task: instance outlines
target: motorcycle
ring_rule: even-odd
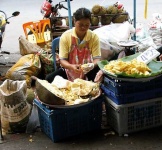
[[[16,11],[12,13],[12,16],[8,17],[7,16],[7,15],[4,11],[0,10],[0,57],[2,57],[4,53],[5,54],[10,54],[10,52],[4,51],[1,50],[1,47],[5,32],[5,29],[6,25],[10,23],[8,20],[13,17],[17,16],[21,13],[18,11]],[[5,65],[5,63],[0,62],[0,65]]]
[[[0,11],[0,57],[3,57],[3,54],[10,54],[10,52],[5,51],[1,51],[1,47],[5,31],[6,24],[7,24],[11,23],[7,20],[13,17],[17,16],[21,13],[17,11],[16,11],[12,13],[12,16],[8,17],[7,16],[5,12],[1,10]],[[1,120],[0,123],[0,143],[2,143],[3,142],[3,138],[1,124]],[[7,65],[4,63],[0,62],[0,65]]]
[[[61,16],[60,12],[58,11],[62,9],[68,10],[68,8],[67,8],[61,3],[66,2],[68,1],[66,0],[62,1],[57,4],[53,5],[52,2],[54,1],[50,0],[45,0],[42,5],[40,11],[43,16],[43,19],[50,19],[51,25],[51,31],[52,33],[63,32],[69,28],[60,28],[61,25],[62,27],[63,21],[62,23],[62,19],[68,19],[68,16]],[[57,34],[56,37],[60,35],[61,34]],[[74,0],[69,0],[72,1]]]

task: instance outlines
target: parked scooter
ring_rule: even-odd
[[[15,11],[16,12],[12,13],[12,16],[8,17],[7,16],[5,12],[1,10],[0,11],[0,57],[4,57],[3,54],[10,54],[10,52],[5,51],[1,51],[1,47],[5,31],[6,24],[8,24],[11,22],[8,22],[8,19],[12,17],[18,16],[20,13],[21,12]],[[0,143],[2,143],[3,139],[2,133],[1,120],[0,121]],[[4,63],[0,62],[0,65],[7,65]]]
[[[43,19],[47,19],[46,18],[50,19],[51,24],[51,28],[52,32],[55,32],[56,31],[56,27],[59,26],[61,26],[63,22],[62,23],[62,19],[65,18],[60,14],[59,10],[63,9],[62,8],[66,10],[67,10],[69,9],[65,7],[62,3],[67,2],[67,0],[62,1],[57,4],[53,5],[52,2],[52,0],[45,0],[42,5],[41,8],[41,10],[40,11],[43,16]],[[69,17],[67,16],[66,16],[67,18]],[[72,1],[74,0],[69,0]]]
[[[6,23],[7,24],[11,23],[8,21],[11,17],[13,17],[17,16],[21,13],[20,12],[16,11],[13,13],[12,12],[12,16],[8,17],[7,16],[5,12],[1,10],[0,11],[0,57],[3,57],[3,54],[10,54],[10,52],[5,51],[1,51],[1,47],[3,39],[5,32]],[[0,65],[5,65],[5,63],[0,62]]]

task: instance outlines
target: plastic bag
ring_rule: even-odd
[[[12,66],[7,72],[5,77],[8,79],[15,80],[26,80],[28,87],[32,86],[31,85],[31,76],[37,76],[39,73],[41,69],[41,63],[38,55],[36,54],[27,54],[29,55],[22,56],[17,62],[17,63]]]
[[[138,46],[138,50],[139,52],[143,52],[148,49],[148,48],[152,46],[153,47],[156,49],[157,49],[157,47],[154,42],[152,38],[149,36],[148,37],[141,39],[137,42],[139,42]]]
[[[162,29],[149,29],[149,33],[150,37],[154,40],[153,41],[157,47],[158,47],[162,46]]]
[[[27,85],[25,80],[21,81],[16,81],[6,79],[0,87],[0,103],[1,109],[0,107],[1,117],[2,129],[7,133],[18,133],[25,132],[31,110],[31,105],[27,103],[26,99],[27,93],[26,94],[27,89]]]
[[[42,66],[42,70],[45,76],[48,74],[53,72],[54,70],[54,62],[52,53],[45,50],[41,49],[38,54],[39,55]]]
[[[35,105],[33,105],[31,115],[30,115],[26,130],[26,133],[32,133],[36,131],[36,130],[40,125],[38,113],[37,106]]]
[[[29,54],[34,54],[38,52],[41,48],[41,47],[34,43],[30,43],[25,37],[21,36],[19,38],[19,44],[20,54],[23,56]]]
[[[137,24],[136,22],[136,40],[139,41],[148,37],[149,35],[148,31],[148,27],[146,26],[142,23],[138,22]]]
[[[117,43],[117,42],[130,39],[132,34],[135,33],[135,30],[133,26],[127,21],[123,23],[113,24],[112,24],[98,28],[92,31],[95,32],[97,34],[100,40],[100,43],[101,49],[106,50],[115,51],[115,53],[119,53],[123,48],[118,46]]]

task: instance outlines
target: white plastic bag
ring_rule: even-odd
[[[148,37],[141,39],[137,42],[139,42],[138,46],[138,50],[139,52],[143,52],[148,49],[148,48],[152,46],[153,47],[156,49],[157,49],[157,47],[154,42],[151,36],[148,36]]]
[[[116,42],[123,41],[130,39],[133,33],[134,35],[135,31],[135,30],[133,26],[127,21],[123,23],[113,24],[113,23],[109,25],[98,28],[92,31],[95,32],[97,34],[100,40],[100,43],[101,49],[106,50],[116,51],[115,52],[115,53],[119,53],[123,48],[118,46]]]

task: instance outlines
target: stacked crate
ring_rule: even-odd
[[[140,81],[134,82],[117,80],[112,78],[105,75],[103,84],[101,85],[101,89],[102,89],[106,97],[105,103],[106,107],[107,116],[108,122],[120,136],[124,134],[130,133],[162,125],[162,77],[160,76],[156,78],[149,81]]]

